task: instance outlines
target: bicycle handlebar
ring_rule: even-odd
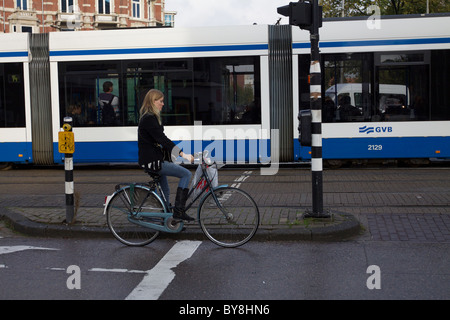
[[[211,158],[207,157],[209,156],[209,151],[207,150],[202,151],[204,152],[198,152],[194,153],[194,160],[198,160],[203,159],[203,160],[207,165],[211,165],[215,163],[214,162]]]

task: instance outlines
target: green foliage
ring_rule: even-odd
[[[409,1],[401,0],[344,0],[344,10],[342,10],[342,0],[329,0],[325,1],[323,0],[318,2],[323,6],[323,17],[341,17],[343,13],[346,16],[365,16],[370,15],[373,13],[366,10],[372,5],[377,5],[380,9],[381,15],[415,14],[422,14],[427,12],[427,0],[407,0]],[[450,1],[446,0],[428,0],[429,6],[429,13],[439,13],[450,12]]]

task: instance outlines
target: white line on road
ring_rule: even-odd
[[[108,272],[125,273],[147,273],[147,271],[137,270],[120,269],[116,268],[114,269],[96,268],[92,268],[87,271],[96,272]]]
[[[182,241],[175,244],[171,249],[159,262],[153,269],[149,270],[141,282],[126,298],[126,300],[157,300],[175,277],[175,273],[171,269],[176,267],[180,263],[190,258],[202,242],[200,241]]]
[[[48,248],[39,247],[27,246],[22,246],[18,245],[20,246],[0,246],[0,255],[2,254],[6,254],[20,251],[29,250],[58,250],[60,249]]]
[[[148,272],[149,271],[137,270],[132,270],[116,268],[109,269],[107,268],[92,268],[87,270],[90,272],[102,272],[121,273],[136,273],[147,274]],[[55,267],[48,267],[47,270],[56,271],[62,271],[66,272],[67,270],[67,268]],[[1,269],[1,264],[0,267]]]

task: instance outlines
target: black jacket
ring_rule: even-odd
[[[170,155],[177,157],[181,151],[164,133],[164,127],[160,125],[155,115],[149,114],[145,114],[141,119],[139,123],[138,130],[139,166],[155,171],[159,171],[161,167],[161,163],[165,160],[171,161]],[[164,153],[168,154],[168,159],[164,159]]]

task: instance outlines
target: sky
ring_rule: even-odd
[[[291,2],[296,2],[293,0],[165,0],[165,11],[176,11],[175,22],[175,27],[217,26],[236,25],[269,24],[275,24],[278,19],[282,17],[281,24],[288,24],[288,18],[282,16],[277,13],[277,8],[281,6],[287,5]]]

